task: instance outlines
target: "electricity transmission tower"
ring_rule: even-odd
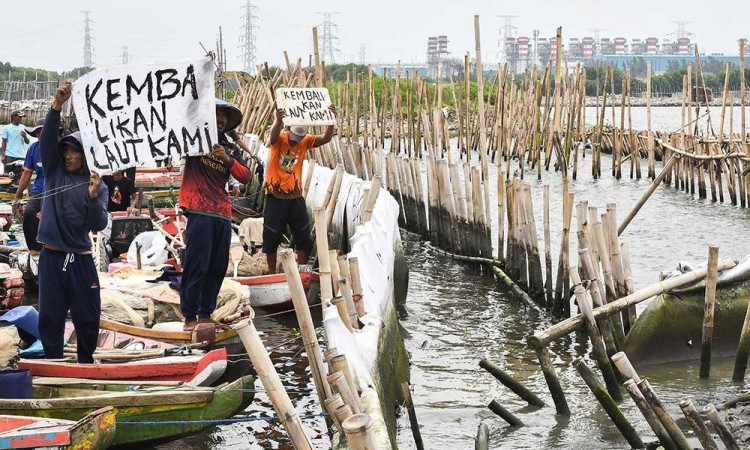
[[[256,67],[256,42],[255,31],[257,27],[254,22],[259,18],[252,13],[257,10],[256,6],[252,4],[250,0],[245,0],[244,13],[242,17],[245,21],[244,25],[241,27],[242,33],[240,36],[240,43],[239,47],[242,53],[240,56],[243,62],[243,70],[249,74],[254,74]]]
[[[367,48],[365,44],[361,44],[360,46],[360,50],[359,57],[361,66],[362,65],[366,65],[368,61],[367,60]]]
[[[339,13],[335,12],[319,12],[316,14],[320,14],[324,16],[324,21],[321,25],[323,30],[321,58],[329,64],[335,64],[335,59],[334,54],[340,52],[340,50],[334,46],[334,42],[338,42],[338,38],[333,32],[338,29],[337,25],[331,21],[331,16]]]
[[[84,45],[83,49],[84,53],[84,67],[93,67],[92,56],[93,58],[93,50],[92,41],[93,39],[91,35],[92,30],[91,25],[92,21],[89,16],[90,11],[79,11],[84,14]]]
[[[678,28],[673,32],[668,34],[668,36],[673,36],[677,39],[683,38],[687,37],[694,41],[695,37],[695,34],[686,30],[686,25],[692,23],[692,21],[672,21],[672,23],[676,24]]]
[[[129,63],[129,58],[130,56],[128,52],[128,48],[127,46],[123,46],[122,49],[121,60],[123,65],[125,65]]]

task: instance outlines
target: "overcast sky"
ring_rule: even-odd
[[[312,51],[312,27],[323,22],[322,11],[338,12],[331,17],[338,26],[335,32],[339,39],[337,61],[360,62],[360,47],[365,44],[369,62],[424,61],[428,36],[446,34],[449,39],[449,52],[460,58],[467,49],[474,53],[473,14],[480,14],[483,59],[487,64],[497,61],[499,29],[504,22],[498,15],[517,15],[513,22],[520,35],[532,36],[532,29],[540,29],[540,37],[554,36],[556,26],[563,26],[563,38],[590,36],[593,28],[599,28],[601,37],[622,36],[628,38],[654,36],[662,40],[677,27],[672,21],[694,21],[685,27],[694,33],[701,52],[736,54],[738,37],[749,37],[750,2],[743,0],[716,0],[709,2],[693,0],[632,0],[623,2],[580,0],[463,1],[409,0],[343,1],[255,0],[257,61],[283,65],[283,51],[287,50],[292,61],[301,56],[305,62]],[[98,68],[120,64],[123,46],[128,46],[131,63],[199,56],[203,54],[199,43],[214,48],[220,25],[223,29],[229,69],[241,69],[239,46],[244,0],[184,0],[74,1],[32,0],[4,2],[0,15],[0,61],[10,61],[13,65],[51,69],[60,71],[83,65],[83,16],[79,11],[90,10],[93,21],[94,63]]]

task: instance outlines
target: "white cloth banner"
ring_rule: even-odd
[[[85,156],[90,170],[105,174],[131,167],[156,167],[155,162],[171,157],[175,161],[184,156],[195,156],[209,153],[217,138],[214,87],[214,63],[209,57],[195,60],[163,62],[144,65],[128,65],[90,72],[73,83],[73,102],[82,137]]]

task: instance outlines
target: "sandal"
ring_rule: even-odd
[[[198,321],[199,324],[213,324],[217,330],[227,330],[231,329],[231,326],[214,320],[210,318],[200,318]]]

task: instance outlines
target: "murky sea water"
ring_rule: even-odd
[[[526,348],[525,338],[536,330],[551,325],[551,318],[528,309],[490,277],[443,256],[426,244],[405,233],[404,246],[411,271],[407,303],[398,306],[411,366],[413,397],[426,449],[473,449],[477,426],[484,421],[490,428],[492,449],[623,449],[628,447],[570,364],[574,357],[588,355],[590,348],[585,337],[573,335],[557,341],[550,346],[571,410],[570,418],[557,417],[534,353]],[[669,187],[660,187],[620,238],[630,243],[633,274],[636,290],[658,281],[658,271],[673,269],[679,260],[699,262],[706,258],[708,244],[720,245],[720,257],[741,258],[750,251],[750,210],[695,198]],[[697,362],[645,367],[638,371],[649,380],[675,418],[682,418],[677,402],[684,396],[691,396],[697,405],[724,400],[739,392],[742,387],[730,381],[733,361],[714,360],[710,380],[699,380]],[[292,449],[279,422],[249,422],[217,426],[195,436],[158,447],[162,449],[204,448],[221,449]],[[617,202],[619,219],[623,218],[649,184],[648,179],[630,180],[628,164],[623,167],[623,178],[618,181],[609,175],[610,159],[603,157],[603,179],[591,180],[589,158],[582,161],[577,181],[570,183],[577,200],[587,199],[590,205],[602,207],[608,202]],[[275,349],[271,356],[284,382],[298,390],[289,392],[301,415],[320,411],[299,340]],[[542,184],[550,183],[553,267],[557,267],[562,219],[561,182],[559,173],[543,173],[544,180],[537,182],[535,172],[524,175],[532,185],[535,215],[542,238]],[[478,367],[479,360],[487,356],[543,398],[548,407],[531,408]],[[267,319],[259,325],[269,348],[289,340],[289,328],[296,326],[293,316]],[[524,421],[526,426],[512,430],[486,407],[494,398]],[[679,108],[658,108],[654,118],[654,130],[679,129]],[[647,425],[629,399],[621,407],[646,442],[652,439]],[[314,435],[316,448],[329,448],[321,419],[303,421]],[[266,396],[260,391],[246,416],[274,415]],[[407,417],[400,417],[398,445],[403,449],[415,449]],[[645,110],[634,109],[634,126],[645,126]],[[495,174],[493,166],[491,173],[493,199]],[[578,248],[574,232],[570,249]],[[735,126],[738,130],[739,114],[735,114]],[[684,430],[688,429],[683,420],[678,420]]]

